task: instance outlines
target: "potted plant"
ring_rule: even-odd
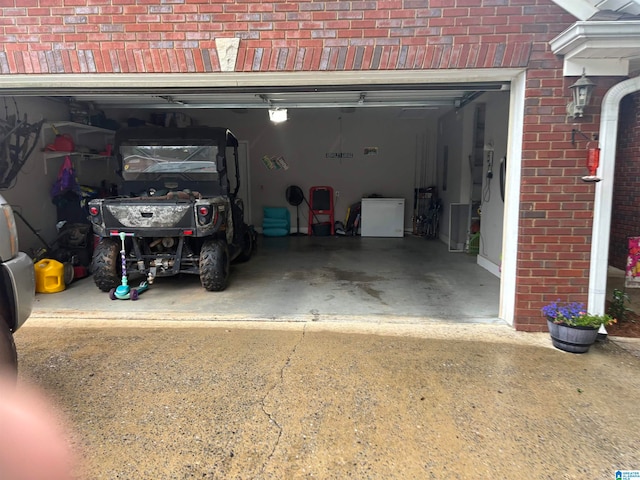
[[[543,307],[542,312],[546,317],[549,330],[553,345],[557,348],[572,353],[585,353],[596,340],[598,335],[598,329],[602,326],[606,326],[616,322],[614,318],[607,314],[597,315],[588,313],[583,303],[575,302],[562,303],[558,300]]]

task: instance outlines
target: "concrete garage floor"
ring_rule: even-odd
[[[353,321],[396,323],[419,323],[439,321],[502,323],[498,318],[499,279],[476,264],[476,258],[463,253],[450,253],[442,242],[416,237],[392,238],[325,237],[292,236],[288,237],[260,237],[257,255],[246,264],[233,264],[228,288],[222,292],[205,292],[196,276],[158,278],[149,291],[143,293],[138,301],[111,301],[107,294],[97,290],[91,277],[72,282],[64,292],[37,295],[33,317],[96,319],[106,318],[200,320]],[[130,285],[136,285],[141,280],[131,277]]]

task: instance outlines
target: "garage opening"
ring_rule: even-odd
[[[134,317],[167,312],[180,317],[289,320],[392,319],[399,322],[442,321],[499,322],[500,278],[505,197],[510,96],[508,81],[411,85],[401,84],[281,87],[208,89],[170,88],[61,88],[46,92],[32,89],[28,96],[9,89],[3,91],[7,123],[15,113],[33,122],[44,120],[36,148],[11,186],[3,192],[24,219],[19,226],[22,248],[37,258],[45,240],[50,246],[58,237],[62,222],[82,223],[83,211],[76,205],[53,204],[50,190],[66,157],[71,159],[79,183],[96,195],[118,195],[120,165],[111,149],[114,129],[129,125],[218,126],[229,128],[240,141],[240,197],[244,199],[246,220],[262,235],[265,208],[280,208],[289,211],[288,236],[260,236],[258,255],[247,264],[233,265],[228,289],[214,294],[203,292],[197,277],[159,280],[141,302],[110,302],[89,279],[74,280],[64,292],[38,296],[35,314],[68,316],[70,308],[98,317],[127,313]],[[337,236],[309,235],[310,195],[314,186],[330,186]],[[401,199],[401,210],[368,211],[361,207],[369,200]],[[367,221],[402,230],[399,235],[386,232],[362,235]],[[287,110],[287,121],[277,124],[270,121],[269,109]],[[299,187],[305,198],[296,206],[285,193],[292,186]],[[70,138],[74,145],[72,153],[54,146],[58,139]],[[352,212],[361,213],[354,229]]]

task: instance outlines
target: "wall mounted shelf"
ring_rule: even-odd
[[[57,122],[48,122],[43,125],[41,137],[45,176],[48,172],[48,161],[52,159],[61,158],[69,156],[74,159],[85,160],[92,160],[109,159],[113,157],[102,153],[92,153],[84,151],[47,151],[46,146],[52,143],[55,139],[57,130],[60,134],[68,134],[73,138],[75,145],[81,145],[86,148],[91,148],[95,151],[106,151],[106,145],[112,143],[115,131],[94,126],[67,121],[61,121]]]

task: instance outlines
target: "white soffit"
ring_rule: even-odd
[[[579,20],[583,21],[591,18],[598,13],[602,11],[607,11],[616,12],[621,14],[640,15],[640,0],[553,0],[553,2],[571,14]]]
[[[578,21],[551,41],[550,45],[554,54],[564,56],[564,76],[580,76],[584,68],[586,75],[596,76],[601,75],[605,76],[616,75],[625,76],[640,67],[640,19],[631,21]]]

